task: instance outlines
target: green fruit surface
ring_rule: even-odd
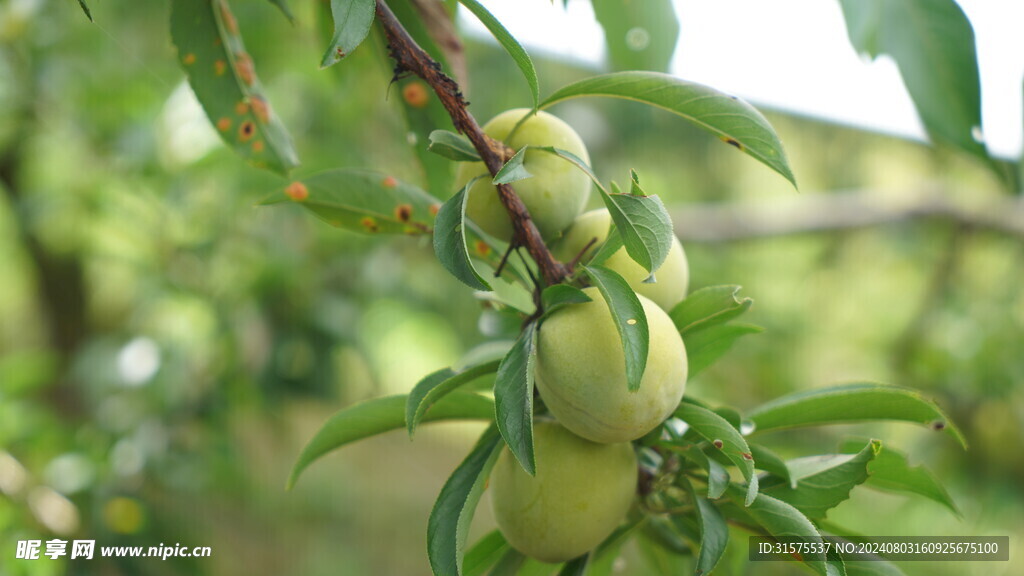
[[[646,368],[638,390],[630,391],[627,385],[624,356],[621,340],[606,302],[596,288],[588,288],[584,290],[591,302],[571,305],[557,311],[541,325],[538,337],[535,382],[546,405],[559,422],[574,433],[595,442],[608,443],[627,442],[641,437],[663,422],[677,407],[685,391],[688,364],[684,344],[669,315],[645,296],[638,296],[648,320],[650,339]]]
[[[492,505],[499,528],[513,547],[530,557],[546,562],[563,562],[579,556],[594,548],[607,538],[624,519],[634,497],[637,481],[637,459],[630,443],[597,444],[576,436],[556,422],[535,422],[534,435],[537,475],[531,477],[520,466],[506,447],[490,476]]]
[[[588,176],[569,162],[549,153],[535,150],[526,150],[523,166],[533,177],[513,183],[514,189],[525,205],[542,236],[547,240],[557,238],[583,210],[589,196],[591,184]],[[511,148],[517,150],[526,145],[551,146],[569,151],[589,163],[589,156],[581,139],[569,125],[549,113],[541,112],[524,122],[511,138],[507,138],[520,119],[529,113],[529,109],[513,109],[500,114],[482,127],[487,136],[503,141]],[[457,172],[456,185],[460,188],[477,176],[483,176],[470,190],[466,213],[485,232],[499,239],[507,241],[512,237],[513,229],[507,212],[498,197],[496,188],[490,184],[491,176],[482,162],[462,162]]]

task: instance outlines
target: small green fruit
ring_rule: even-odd
[[[590,194],[591,184],[588,176],[570,163],[552,154],[529,149],[524,156],[524,168],[534,176],[512,184],[525,206],[544,239],[555,239],[582,211]],[[513,109],[500,114],[482,127],[487,136],[503,141],[511,148],[517,150],[526,145],[551,146],[569,151],[589,163],[589,156],[581,139],[569,125],[549,113],[540,112],[524,122],[510,139],[508,135],[523,116],[529,113],[529,109]],[[502,240],[509,240],[514,232],[509,215],[500,201],[495,187],[490,184],[490,174],[482,162],[462,162],[458,167],[456,182],[458,189],[477,176],[484,176],[470,189],[466,215],[482,228],[484,232]]]
[[[649,347],[646,368],[638,391],[632,392],[628,389],[622,344],[607,304],[596,287],[583,290],[591,298],[590,302],[568,306],[556,312],[541,325],[538,337],[535,382],[546,405],[559,422],[574,433],[594,442],[611,443],[630,441],[641,437],[663,422],[676,408],[684,393],[688,368],[686,351],[681,337],[666,312],[644,296],[639,296],[649,324]]]
[[[596,547],[622,522],[634,497],[637,481],[637,459],[630,443],[598,444],[580,438],[554,422],[535,422],[534,437],[537,474],[532,477],[523,470],[506,447],[491,474],[492,505],[499,528],[512,546],[526,555],[545,562],[562,562],[579,556]]]
[[[652,300],[665,311],[669,311],[677,304],[685,298],[689,281],[689,270],[687,258],[679,239],[673,236],[672,245],[664,263],[655,272],[656,283],[643,283],[650,275],[648,271],[634,261],[623,248],[614,253],[603,265],[619,273],[629,284],[634,291]],[[607,209],[599,209],[584,213],[576,219],[552,251],[555,257],[564,262],[570,262],[579,255],[591,240],[597,239],[581,260],[585,262],[596,253],[596,249],[607,237],[612,219]]]

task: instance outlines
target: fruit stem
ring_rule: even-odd
[[[407,72],[422,78],[435,92],[451,118],[456,130],[466,135],[484,162],[493,177],[515,152],[502,143],[487,136],[467,109],[468,105],[457,83],[443,72],[439,64],[417,44],[391,10],[385,0],[376,0],[377,19],[385,33],[391,58],[396,62],[395,77]],[[555,259],[544,242],[526,207],[510,185],[500,184],[496,186],[500,200],[509,214],[514,231],[513,243],[525,248],[537,264],[545,285],[560,284],[570,273],[569,267]]]

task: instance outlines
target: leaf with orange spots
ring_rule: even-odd
[[[289,136],[282,122],[273,112],[263,91],[251,56],[247,53],[238,29],[238,24],[226,0],[172,0],[171,35],[190,84],[210,120],[226,143],[254,166],[263,167],[285,174],[299,163]]]
[[[353,52],[366,38],[374,19],[376,0],[331,0],[331,9],[334,26],[334,34],[330,44],[321,61],[321,68],[326,68],[336,63]]]
[[[298,203],[332,226],[369,234],[396,234],[415,235],[431,233],[433,226],[435,213],[431,208],[440,204],[438,200],[419,188],[387,174],[361,169],[338,169],[321,173],[293,182],[263,201],[262,206],[287,202]]]

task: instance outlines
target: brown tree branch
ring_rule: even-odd
[[[450,116],[457,131],[466,135],[483,160],[490,173],[495,176],[513,152],[502,143],[487,136],[467,109],[467,104],[457,83],[442,72],[439,65],[415,42],[395,16],[384,0],[377,0],[376,5],[377,18],[384,30],[390,55],[396,63],[395,75],[411,73],[423,79],[436,93]],[[557,284],[564,280],[570,272],[567,266],[556,260],[546,246],[527,209],[510,185],[496,185],[500,200],[509,213],[514,231],[513,244],[524,247],[537,264],[546,285]]]

